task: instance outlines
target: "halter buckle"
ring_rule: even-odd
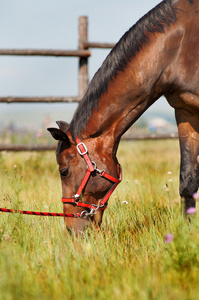
[[[88,151],[85,144],[82,142],[81,142],[76,145],[78,146],[76,146],[79,153],[79,154],[83,156],[84,155],[88,152]],[[81,151],[80,146],[83,146],[84,148],[84,152]]]
[[[91,161],[95,171],[100,174],[101,178],[102,177],[102,173],[106,171],[98,169],[96,163],[93,161]]]

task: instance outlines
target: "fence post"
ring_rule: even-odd
[[[87,91],[88,83],[88,58],[84,57],[80,57],[79,60],[79,66],[78,85],[79,85],[78,90],[78,94],[81,99]],[[80,16],[79,19],[79,42],[78,49],[81,50],[85,50],[85,47],[84,45],[87,41],[88,43],[88,20],[86,16]]]

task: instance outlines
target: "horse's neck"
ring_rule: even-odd
[[[162,93],[161,88],[157,93],[156,88],[157,84],[161,75],[160,69],[154,61],[154,68],[150,72],[148,62],[150,59],[150,54],[146,55],[139,55],[129,63],[124,72],[120,72],[116,77],[109,82],[107,92],[102,95],[98,103],[98,107],[92,112],[92,116],[87,124],[85,132],[87,138],[102,135],[111,137],[115,140],[118,140],[125,132],[142,114]],[[152,53],[153,49],[149,51]]]

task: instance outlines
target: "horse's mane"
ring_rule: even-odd
[[[76,136],[81,136],[81,134],[85,128],[88,121],[92,113],[93,109],[97,108],[98,102],[100,98],[108,89],[108,84],[112,79],[116,77],[119,71],[123,71],[130,61],[143,47],[149,40],[147,33],[154,33],[158,32],[163,33],[165,32],[165,28],[169,28],[171,23],[175,23],[177,19],[176,12],[172,6],[172,3],[176,2],[176,0],[164,0],[144,16],[133,26],[125,33],[109,54],[98,71],[97,71],[89,85],[87,92],[80,103],[74,115],[70,125],[70,131],[73,137]],[[192,3],[192,0],[187,0],[191,3]]]

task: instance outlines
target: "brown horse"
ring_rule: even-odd
[[[185,210],[196,205],[192,194],[198,191],[199,181],[199,35],[199,0],[165,0],[150,11],[126,32],[107,57],[93,78],[84,97],[78,107],[70,124],[58,121],[59,129],[53,128],[48,129],[56,140],[59,140],[57,152],[57,159],[61,176],[64,212],[82,216],[78,218],[65,218],[66,228],[74,229],[77,234],[93,221],[97,226],[101,224],[104,210],[109,196],[121,179],[121,173],[116,154],[120,138],[126,131],[160,96],[164,95],[174,109],[178,126],[181,154],[180,187],[180,194],[185,200]]]

